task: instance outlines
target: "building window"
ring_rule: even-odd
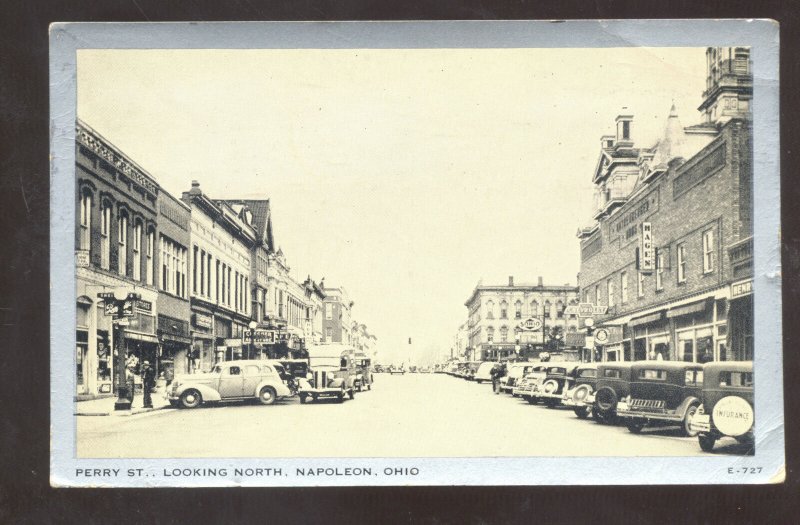
[[[133,240],[133,279],[137,281],[141,281],[141,266],[142,262],[141,255],[142,227],[141,222],[137,222],[133,230],[134,237]]]
[[[118,221],[118,274],[122,276],[127,276],[127,239],[128,217],[124,212],[120,214]]]
[[[684,283],[686,280],[686,249],[683,243],[677,246],[677,277],[678,283]]]
[[[559,300],[556,304],[556,317],[559,319],[563,319],[564,315],[564,304],[563,302]]]
[[[234,306],[235,310],[239,311],[239,275],[238,271],[236,272],[235,273],[235,279],[234,284],[235,282],[234,299]]]
[[[522,302],[518,300],[518,301],[515,302],[515,318],[517,319],[521,319],[522,317]]]
[[[80,202],[80,232],[79,249],[89,251],[90,249],[90,236],[91,220],[92,194],[87,191],[82,194]]]
[[[504,326],[505,327],[501,327],[500,332],[501,342],[507,342],[508,340],[508,328]]]
[[[549,301],[545,301],[544,306],[543,316],[546,318],[550,318],[551,316],[551,305]]]
[[[607,305],[612,308],[615,304],[615,291],[613,279],[607,279],[607,287],[608,301]]]
[[[507,319],[507,315],[508,305],[506,301],[502,301],[500,304],[500,318],[503,319]]]
[[[644,297],[644,274],[641,272],[636,272],[638,273],[637,294],[639,298]]]
[[[600,286],[599,284],[595,286],[595,305],[600,305],[601,303],[601,293]]]
[[[227,267],[227,283],[226,287],[227,299],[227,304],[230,305],[231,303],[231,281],[232,271],[230,267]]]
[[[325,306],[325,316],[326,320],[332,320],[333,318],[333,311],[332,304],[330,303],[326,303]]]
[[[664,254],[660,251],[659,251],[656,258],[656,291],[660,291],[663,290],[663,277],[665,261],[666,260]]]
[[[489,327],[488,329],[487,327],[487,342],[492,343],[494,339],[494,329],[493,327]]]
[[[101,236],[100,240],[101,260],[101,268],[105,270],[110,270],[110,239],[111,217],[111,204],[105,201],[101,210]]]
[[[709,273],[714,271],[714,266],[715,262],[714,257],[714,232],[712,228],[703,233],[702,237],[703,251],[703,273]]]
[[[326,330],[326,341],[332,341],[333,333],[332,329],[331,327],[327,327]]]
[[[193,267],[193,293],[196,294],[198,293],[198,247],[194,245],[193,250],[193,257],[192,261]]]
[[[486,314],[487,319],[494,319],[494,304],[492,300],[488,301],[486,305],[487,311],[487,316]]]
[[[624,305],[628,300],[628,276],[627,272],[621,272],[621,301]]]
[[[154,286],[154,251],[155,233],[152,229],[148,231],[147,238],[146,267],[146,284],[150,286]]]
[[[207,254],[206,275],[206,296],[210,298],[212,290],[211,280],[212,274],[212,257],[210,253]]]
[[[627,141],[630,137],[630,122],[628,121],[623,121],[622,124],[622,139]]]
[[[539,312],[539,306],[538,302],[534,300],[534,301],[531,302],[531,309],[530,313],[531,317],[538,316]]]

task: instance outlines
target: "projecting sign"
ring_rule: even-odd
[[[640,245],[638,251],[638,268],[641,273],[652,273],[655,269],[655,251],[653,246],[652,227],[650,222],[643,222],[641,226]]]
[[[753,279],[748,279],[746,280],[737,282],[731,284],[731,299],[748,295],[752,294],[753,290]]]
[[[594,338],[596,342],[601,344],[605,343],[608,339],[609,335],[607,330],[605,329],[597,329],[594,334]]]
[[[567,315],[577,315],[578,317],[585,318],[591,317],[594,315],[604,315],[607,311],[607,306],[596,306],[591,303],[581,303],[578,305],[567,306],[563,312]]]
[[[275,341],[275,331],[271,330],[266,330],[263,329],[259,330],[255,330],[252,341],[255,343],[262,343],[273,344]],[[249,331],[244,331],[242,337],[242,341],[248,344],[251,340]]]
[[[108,300],[105,304],[105,315],[110,316],[114,316],[118,315],[119,311],[119,304]]]
[[[536,318],[529,318],[520,324],[520,329],[525,330],[534,331],[542,329],[542,323],[540,319]]]

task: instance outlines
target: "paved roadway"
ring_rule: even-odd
[[[508,394],[494,395],[489,384],[478,384],[442,374],[375,375],[375,388],[341,404],[329,402],[301,405],[296,397],[270,406],[240,403],[185,410],[169,409],[126,417],[77,416],[78,457],[118,457],[139,458],[162,457],[407,457],[582,456],[702,456],[696,438],[681,437],[677,429],[645,429],[641,435],[630,434],[625,427],[600,425],[591,420],[579,420],[570,409],[549,409],[539,405],[533,406]],[[734,440],[718,441],[715,454],[743,453]]]

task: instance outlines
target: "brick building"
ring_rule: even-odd
[[[708,48],[707,57],[708,80],[702,105],[703,123],[688,127],[682,126],[673,105],[662,138],[650,148],[633,147],[633,117],[628,115],[617,116],[617,134],[602,137],[600,157],[593,177],[596,198],[592,224],[580,230],[581,268],[578,279],[582,302],[607,307],[606,313],[595,318],[596,326],[606,328],[606,336],[594,357],[605,360],[635,360],[658,359],[700,362],[708,360],[752,359],[752,148],[749,108],[753,89],[747,48]],[[643,232],[651,236],[653,268],[647,268],[649,250],[642,244]]]
[[[477,285],[464,305],[468,308],[467,335],[468,346],[464,351],[465,360],[472,361],[522,359],[537,358],[544,350],[551,354],[566,353],[578,353],[580,347],[569,347],[565,345],[567,334],[577,332],[579,319],[574,315],[567,315],[564,310],[568,305],[577,303],[578,288],[570,285],[556,286],[544,285],[540,276],[537,284],[515,284],[513,277],[509,277],[508,285]]]
[[[76,376],[77,394],[89,395],[110,394],[115,391],[117,378],[114,368],[114,352],[136,355],[140,359],[155,361],[159,351],[155,320],[157,313],[156,273],[160,255],[155,251],[158,219],[157,205],[160,189],[152,176],[85,123],[78,121],[76,128],[76,238],[77,314]],[[121,298],[132,292],[140,295],[122,337],[118,327],[104,311],[104,302],[98,299],[98,293],[113,292]]]
[[[337,342],[347,344],[351,344],[352,314],[352,308],[354,304],[350,299],[346,291],[343,287],[333,287],[323,286],[321,282],[322,289],[325,295],[324,304],[324,314],[322,322],[323,330],[323,342]]]

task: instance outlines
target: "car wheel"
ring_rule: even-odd
[[[644,427],[646,423],[644,420],[637,420],[633,419],[635,420],[630,420],[627,424],[627,429],[632,433],[637,434],[641,433],[641,432]]]
[[[698,440],[701,450],[705,452],[710,452],[713,450],[716,440],[715,436],[708,434],[702,434],[698,436]]]
[[[616,393],[611,388],[602,388],[596,393],[595,400],[597,407],[602,411],[607,412],[615,409],[618,401]]]
[[[577,407],[573,409],[576,416],[580,419],[587,419],[589,415],[589,408],[587,407]]]
[[[189,409],[198,407],[202,402],[202,397],[199,391],[192,389],[184,391],[180,398],[180,403],[182,407]]]
[[[537,404],[538,400],[535,398],[531,396],[527,398],[526,399],[528,403],[533,405]]]
[[[300,403],[302,404],[306,404],[308,400],[308,396],[305,394],[300,394]]]
[[[265,386],[260,390],[259,395],[259,400],[261,404],[266,405],[270,405],[274,404],[277,396],[276,392],[273,388],[269,386]]]
[[[688,437],[694,437],[698,435],[698,431],[691,428],[691,424],[692,420],[696,413],[698,408],[698,404],[692,404],[687,410],[683,423],[683,428],[684,434]]]
[[[355,396],[355,391],[351,389],[348,393],[351,400],[353,400]]]

